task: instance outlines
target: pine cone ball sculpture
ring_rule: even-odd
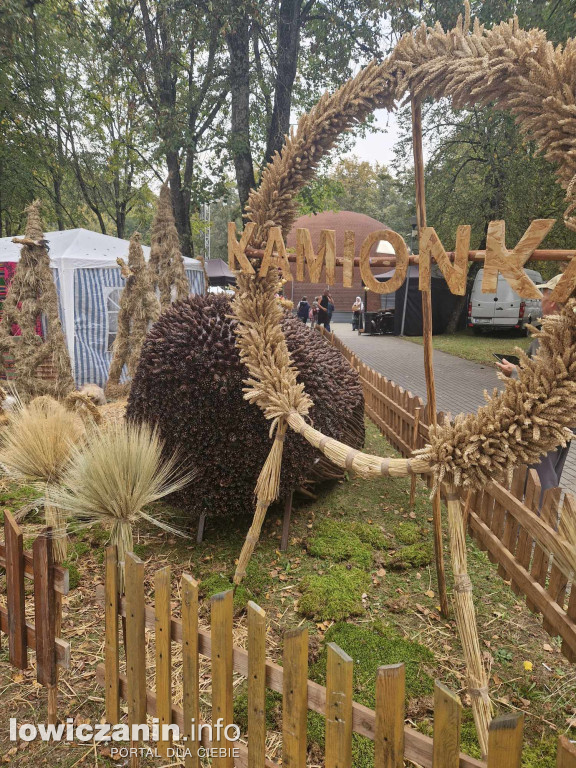
[[[127,410],[127,418],[157,426],[170,454],[176,451],[184,464],[197,470],[197,476],[180,497],[187,511],[197,517],[204,509],[211,516],[253,515],[255,484],[272,444],[269,434],[269,423],[258,408],[243,398],[243,381],[249,376],[246,368],[239,360],[229,299],[225,295],[192,296],[175,304],[163,313],[148,333],[132,385]],[[288,346],[302,381],[315,403],[310,415],[314,425],[324,433],[359,449],[364,443],[364,400],[358,376],[341,354],[296,318],[286,315],[283,324]],[[340,471],[297,434],[288,431],[284,447],[280,489],[280,499],[309,479],[316,480],[339,476]]]

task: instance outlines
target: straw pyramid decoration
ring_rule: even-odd
[[[161,188],[158,200],[157,212],[152,225],[151,236],[151,246],[149,266],[152,282],[152,290],[159,290],[161,309],[163,310],[170,306],[172,300],[184,300],[190,293],[189,284],[186,276],[173,212],[171,195],[169,187],[165,182]]]
[[[58,312],[58,297],[50,265],[47,244],[44,239],[39,200],[27,207],[28,218],[24,238],[16,238],[12,241],[22,245],[21,255],[9,290],[3,305],[2,320],[0,324],[0,355],[14,357],[14,384],[21,397],[32,397],[40,395],[51,395],[57,398],[65,397],[74,387],[71,363]],[[41,378],[39,369],[41,365],[52,363],[56,378],[52,380]],[[45,334],[44,339],[36,333],[38,318],[42,318]],[[16,324],[20,330],[20,335],[12,335]]]
[[[135,232],[130,239],[128,265],[121,258],[117,260],[127,284],[121,294],[117,333],[112,350],[112,359],[106,393],[113,398],[128,393],[130,382],[120,384],[120,379],[124,365],[126,365],[129,378],[134,376],[138,363],[142,346],[150,324],[159,318],[160,310],[160,303],[153,290],[150,272],[147,267],[142,250],[140,234]]]

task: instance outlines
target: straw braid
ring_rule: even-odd
[[[362,121],[377,108],[390,108],[409,91],[434,98],[451,97],[454,108],[493,103],[514,113],[521,130],[535,140],[547,159],[556,164],[559,181],[566,189],[576,173],[576,39],[570,39],[562,46],[553,47],[542,30],[525,31],[519,28],[516,18],[487,30],[476,19],[471,32],[469,28],[469,7],[466,3],[466,20],[460,17],[455,28],[445,33],[438,23],[432,30],[422,26],[402,38],[391,55],[381,65],[373,61],[332,95],[325,94],[309,113],[300,118],[296,132],[287,137],[281,153],[277,153],[264,172],[260,187],[249,196],[245,218],[258,224],[252,242],[262,246],[269,226],[281,226],[284,234],[288,233],[297,214],[295,195],[313,176],[322,157],[331,150],[340,135]],[[567,198],[572,203],[576,191],[572,183]],[[572,223],[569,216],[573,209],[572,204],[566,214],[567,225]]]
[[[240,357],[249,370],[250,378],[245,381],[245,398],[258,405],[271,422],[270,435],[272,436],[280,418],[294,411],[305,416],[312,406],[312,401],[304,391],[304,385],[297,382],[298,371],[292,362],[281,326],[282,310],[276,296],[279,274],[272,268],[265,277],[253,279],[248,275],[237,273],[238,287],[232,303],[234,315],[239,321],[235,329]]]

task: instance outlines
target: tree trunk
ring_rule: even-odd
[[[182,183],[178,153],[170,151],[166,153],[166,160],[169,173],[169,181],[174,211],[175,220],[182,247],[182,255],[186,257],[191,257],[193,253],[190,219],[189,214],[189,205],[186,201],[186,195]]]
[[[289,132],[290,122],[290,115],[293,87],[297,69],[301,26],[301,0],[281,0],[277,34],[277,53],[278,61],[273,113],[268,133],[268,138],[265,159],[265,164],[270,162],[276,151],[280,151],[284,143],[284,137]]]
[[[231,123],[230,146],[235,168],[238,192],[242,211],[248,199],[250,192],[255,186],[255,181],[250,140],[250,20],[244,13],[238,20],[233,31],[229,32],[226,37],[230,58],[229,78],[231,94]]]

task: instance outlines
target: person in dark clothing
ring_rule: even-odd
[[[330,323],[332,315],[334,311],[334,304],[331,295],[327,289],[323,294],[320,303],[318,318],[318,324],[323,324],[325,329],[330,333]]]
[[[536,470],[539,477],[543,494],[546,489],[559,487],[562,473],[570,445],[570,441],[565,447],[559,446],[542,457],[539,463],[530,466]],[[550,295],[560,279],[561,275],[557,275],[546,283],[537,286],[543,292],[542,307],[542,317],[549,315],[557,314],[562,306],[550,300]],[[517,366],[503,358],[502,363],[495,363],[503,375],[510,378],[518,378]],[[527,351],[528,358],[532,358],[537,354],[540,343],[536,337],[531,343]]]
[[[303,296],[297,307],[297,317],[306,325],[309,317],[310,310],[310,306],[307,300],[306,296]]]

